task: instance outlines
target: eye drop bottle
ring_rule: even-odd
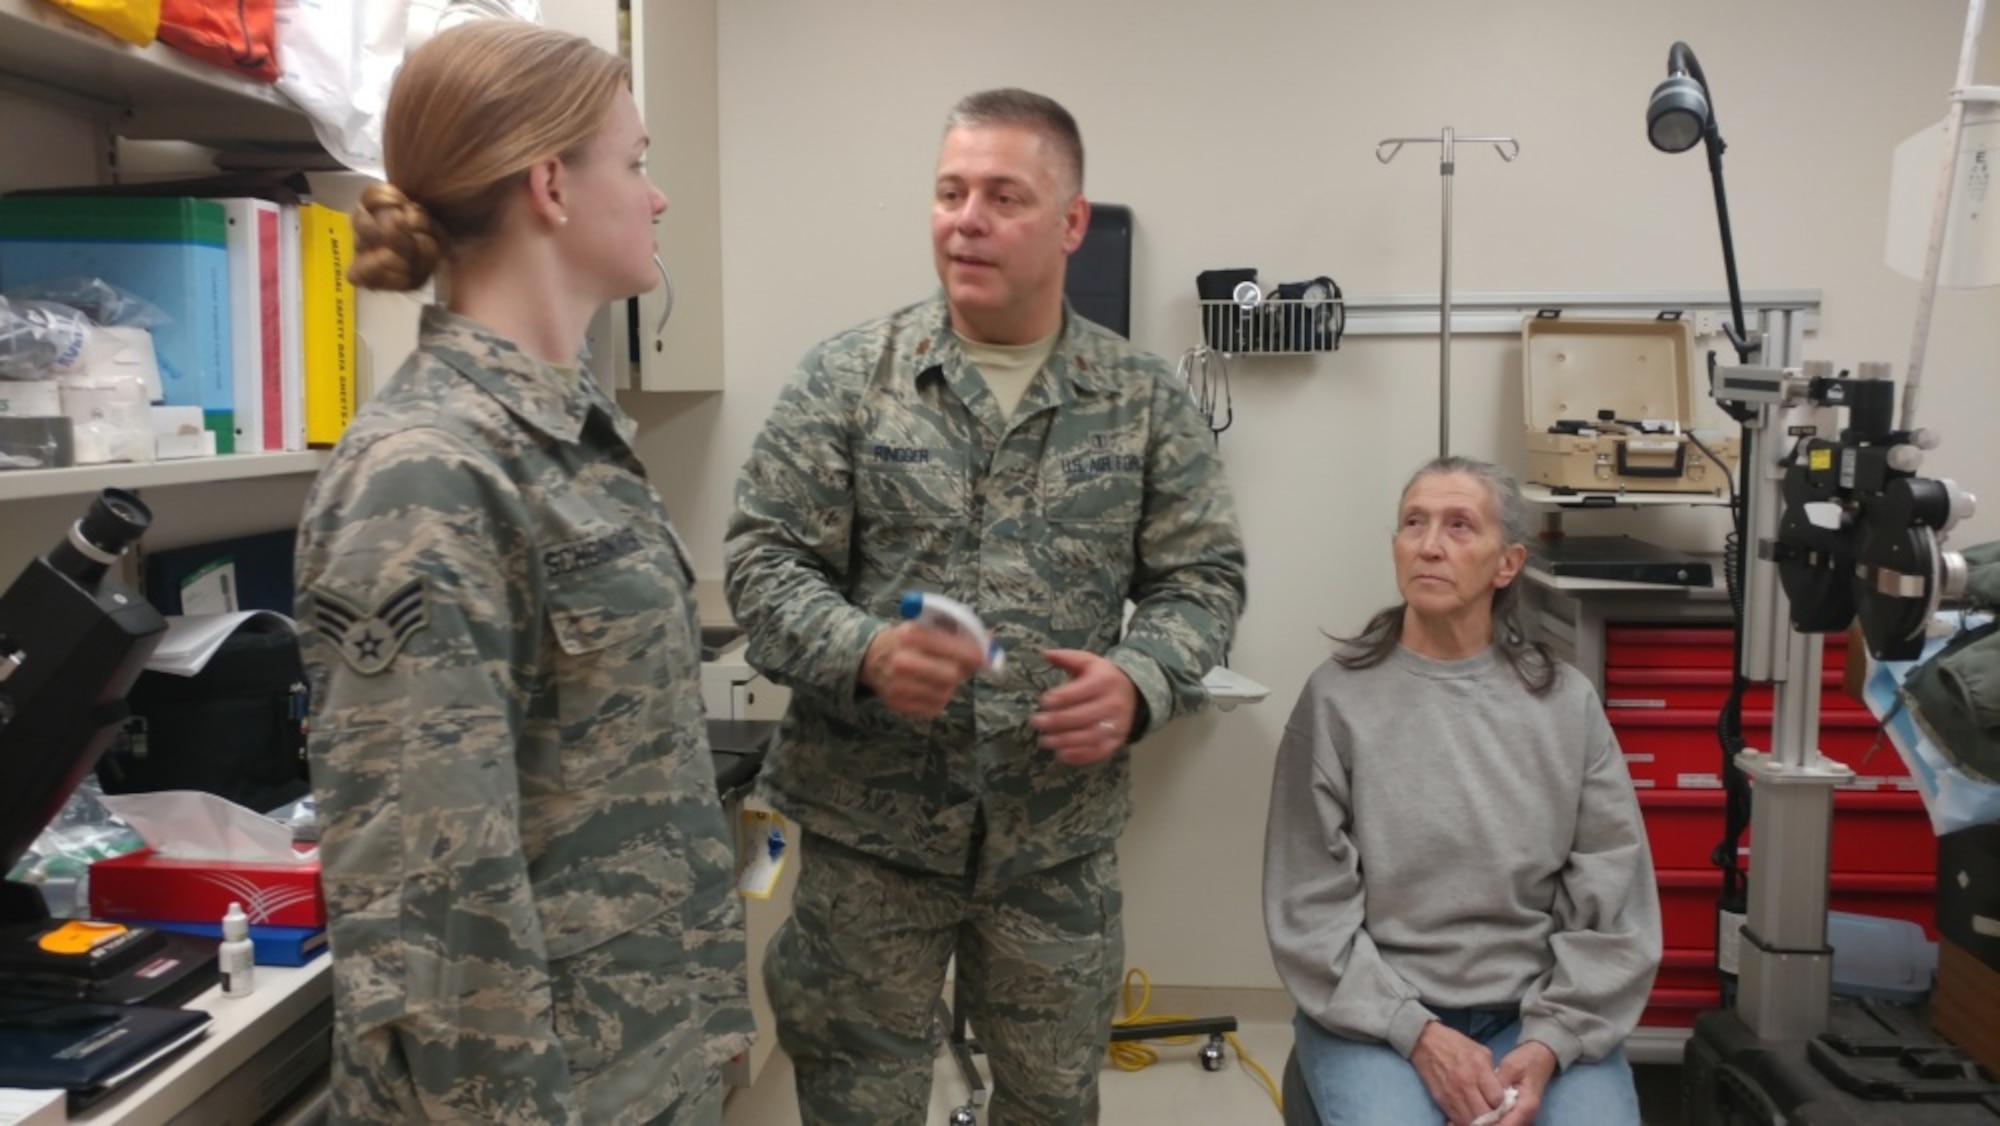
[[[240,997],[250,994],[254,988],[254,961],[253,944],[248,936],[248,920],[239,903],[232,901],[222,921],[223,939],[219,946],[218,959],[222,990],[224,997]]]
[[[983,672],[998,673],[1004,669],[1005,654],[974,611],[964,604],[941,594],[911,591],[902,596],[900,607],[902,618],[945,632],[962,634],[972,639],[986,653]]]

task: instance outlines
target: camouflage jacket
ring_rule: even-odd
[[[1137,686],[1149,730],[1206,705],[1202,676],[1224,655],[1244,600],[1244,558],[1231,499],[1211,436],[1163,362],[1069,311],[1048,363],[1008,421],[961,351],[941,295],[835,337],[811,351],[776,405],[741,475],[727,541],[727,592],[754,666],[794,692],[765,782],[773,801],[810,830],[905,867],[944,873],[967,872],[978,824],[980,877],[1007,880],[1110,845],[1130,815],[1127,753],[1095,768],[1069,768],[1039,749],[1028,723],[1037,695],[1063,679],[1039,652],[1068,647],[1108,655]],[[897,619],[899,596],[910,590],[943,593],[973,606],[1008,653],[1004,672],[968,681],[942,716],[926,723],[896,715],[857,684],[860,661],[871,636]],[[1127,629],[1120,631],[1126,599],[1137,605]]]
[[[310,493],[298,544],[299,615],[313,703],[309,749],[330,923],[336,998],[335,1120],[353,1122],[644,1123],[680,1096],[718,1080],[721,1063],[748,1043],[743,934],[733,883],[733,857],[708,758],[687,556],[629,444],[635,425],[590,378],[553,371],[474,322],[429,308],[416,354],[354,420]]]

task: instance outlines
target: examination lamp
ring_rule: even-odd
[[[1713,126],[1705,80],[1697,60],[1684,43],[1676,42],[1670,50],[1669,75],[1653,92],[1647,111],[1648,136],[1654,146],[1664,152],[1677,153],[1693,147]]]
[[[1748,339],[1720,159],[1726,147],[1716,122],[1710,89],[1695,53],[1683,42],[1675,42],[1669,50],[1668,77],[1655,88],[1647,107],[1647,133],[1652,145],[1665,153],[1688,151],[1699,141],[1705,142],[1719,221],[1732,318],[1725,330],[1742,364],[1749,364],[1756,348]]]

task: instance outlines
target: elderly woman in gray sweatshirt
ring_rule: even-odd
[[[1380,613],[1309,679],[1290,717],[1278,754],[1267,833],[1264,891],[1267,932],[1278,971],[1297,1004],[1295,1061],[1321,1121],[1331,1126],[1450,1122],[1454,1126],[1612,1126],[1640,1122],[1636,1094],[1622,1046],[1645,1005],[1662,950],[1658,898],[1643,824],[1623,758],[1594,691],[1581,675],[1523,638],[1513,612],[1528,520],[1517,485],[1497,466],[1453,456],[1420,468],[1402,493],[1393,555],[1403,603]]]

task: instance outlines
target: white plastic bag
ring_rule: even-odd
[[[540,23],[540,0],[275,0],[275,41],[281,73],[277,86],[306,112],[326,152],[352,170],[382,178],[382,119],[392,82],[407,50],[427,40],[435,31],[471,19],[504,16]]]

